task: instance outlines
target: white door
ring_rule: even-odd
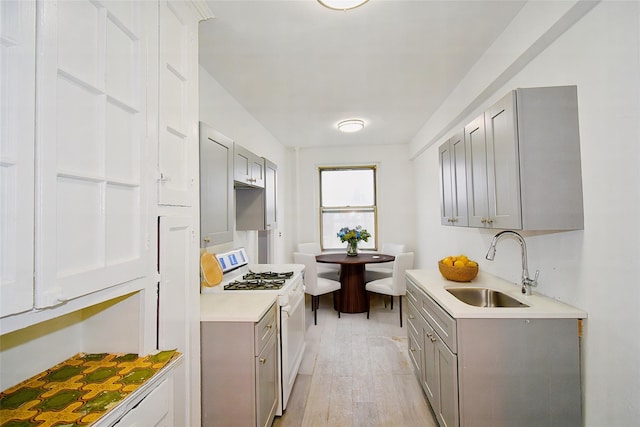
[[[35,100],[35,19],[35,2],[0,1],[0,188],[0,317],[29,310],[33,307],[34,237],[34,138]]]
[[[35,299],[37,308],[52,306],[73,298],[145,276],[144,262],[148,254],[146,231],[148,214],[146,210],[147,190],[145,183],[146,123],[145,119],[146,71],[143,23],[152,2],[43,1],[39,3],[39,45],[42,49],[38,56],[37,73],[38,96],[36,129],[37,185],[36,212],[36,276]]]
[[[197,122],[192,119],[198,116],[196,103],[194,108],[192,100],[197,98],[198,85],[197,78],[198,61],[190,58],[197,58],[197,22],[187,2],[161,2],[159,14],[160,18],[159,79],[159,104],[158,195],[160,205],[193,206],[192,190],[196,187],[198,170],[189,166],[197,161],[198,146],[197,133]]]

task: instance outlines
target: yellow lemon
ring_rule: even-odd
[[[444,265],[453,266],[454,264],[453,260],[449,257],[447,257],[442,261]]]
[[[462,261],[458,260],[454,262],[454,267],[464,267],[466,264]]]
[[[457,258],[457,260],[461,261],[465,263],[467,263],[469,260],[467,256],[465,255],[459,255]]]
[[[479,265],[474,261],[468,261],[466,265],[470,267],[476,267]]]

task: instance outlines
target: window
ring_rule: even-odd
[[[320,225],[321,243],[323,249],[343,249],[347,245],[341,242],[337,235],[338,230],[343,227],[355,228],[359,224],[372,235],[367,242],[361,241],[358,245],[360,249],[377,249],[377,223],[376,166],[364,166],[360,167],[319,167],[320,197]]]

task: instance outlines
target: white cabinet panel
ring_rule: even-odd
[[[197,124],[192,118],[197,116],[197,110],[189,100],[197,98],[197,61],[188,61],[189,58],[197,57],[197,22],[193,17],[192,11],[185,2],[161,2],[160,6],[159,95],[159,146],[158,153],[159,203],[163,205],[192,206],[194,201],[192,193],[197,180]]]
[[[103,50],[104,34],[100,31],[104,24],[105,11],[89,1],[59,1],[44,6],[47,11],[46,18],[55,19],[57,26],[58,67],[74,76],[79,80],[95,87],[100,87],[101,69],[102,63],[101,52]],[[50,25],[51,21],[42,21],[45,26]]]
[[[135,183],[140,181],[140,169],[141,147],[144,142],[137,137],[135,130],[139,128],[141,119],[140,115],[120,105],[107,102],[106,109],[106,149],[105,158],[106,176],[110,181]]]
[[[188,349],[187,341],[189,323],[184,321],[187,317],[187,301],[188,287],[191,282],[191,250],[195,236],[195,231],[192,224],[192,217],[160,217],[159,242],[159,270],[161,279],[159,293],[159,349],[177,348],[181,353]],[[191,283],[197,287],[198,283]]]
[[[33,125],[35,117],[35,19],[35,2],[9,1],[0,1],[0,188],[0,317],[29,310],[33,305],[34,197],[34,130]]]
[[[38,96],[36,131],[36,154],[38,167],[36,195],[37,220],[35,306],[40,308],[56,305],[77,297],[142,277],[146,274],[144,266],[149,253],[144,250],[148,217],[145,213],[147,185],[142,179],[145,175],[146,166],[142,155],[147,139],[143,108],[146,104],[146,57],[143,53],[142,20],[153,3],[139,2],[120,7],[109,2],[110,10],[99,3],[87,1],[61,2],[47,1],[38,4],[41,51],[37,68]]]
[[[159,228],[159,267],[160,279],[158,297],[158,349],[171,349],[176,348],[187,355],[191,354],[194,343],[190,339],[193,335],[193,329],[198,323],[194,321],[194,308],[199,313],[198,305],[194,302],[193,297],[199,297],[199,285],[198,276],[194,277],[194,272],[198,269],[197,260],[194,264],[194,251],[198,251],[194,223],[197,219],[190,217],[160,217]],[[193,393],[189,387],[193,380],[188,377],[193,372],[198,372],[197,368],[186,366],[176,372],[175,380],[176,382],[175,417],[177,425],[190,425],[189,421],[193,415],[189,415],[189,409],[192,399],[198,399],[198,395]]]

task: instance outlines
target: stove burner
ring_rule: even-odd
[[[248,280],[262,279],[267,280],[277,280],[279,279],[284,280],[288,279],[292,277],[294,273],[292,272],[285,272],[281,273],[273,272],[254,272],[250,271],[244,275],[243,274],[243,279]]]
[[[252,280],[234,281],[224,286],[224,290],[273,290],[280,289],[284,284],[286,280],[273,280],[256,279]]]

